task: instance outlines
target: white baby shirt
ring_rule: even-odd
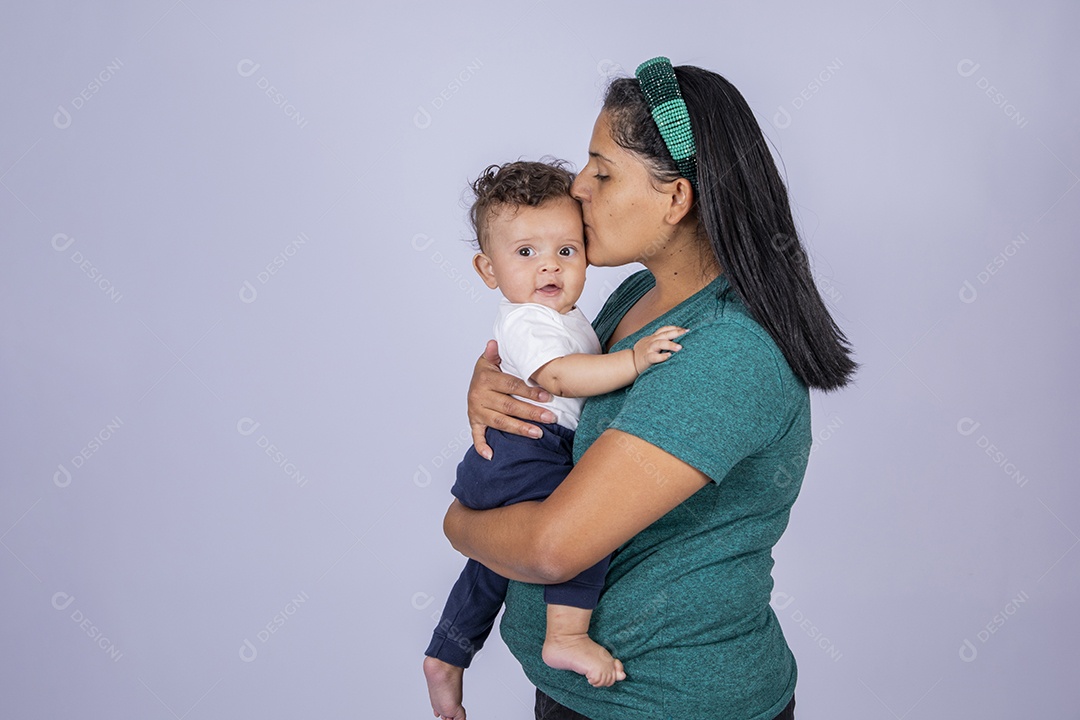
[[[498,345],[503,371],[521,378],[532,387],[538,385],[529,379],[538,369],[553,359],[576,353],[601,354],[600,342],[590,322],[577,306],[563,315],[546,306],[534,303],[513,303],[504,298],[500,303],[493,331]],[[585,398],[566,398],[554,396],[551,402],[538,403],[525,398],[520,399],[550,409],[557,417],[557,423],[571,430],[576,429]]]

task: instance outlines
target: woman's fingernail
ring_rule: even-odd
[[[538,428],[533,427],[529,430],[529,434],[531,438],[539,439],[543,435],[542,431]]]
[[[541,402],[551,402],[552,398],[551,394],[546,391],[540,391],[538,395]]]

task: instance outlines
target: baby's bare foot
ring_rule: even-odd
[[[434,716],[446,720],[465,720],[466,716],[465,710],[462,705],[463,691],[463,674],[464,668],[453,665],[426,655],[423,666]]]
[[[552,668],[571,670],[585,676],[593,687],[607,687],[627,677],[622,664],[603,647],[584,634],[573,634],[553,635],[549,633],[545,639],[542,652],[542,657],[545,663]]]

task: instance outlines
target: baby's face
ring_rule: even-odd
[[[539,303],[564,314],[572,309],[583,291],[587,263],[584,248],[583,223],[579,204],[570,197],[549,201],[537,207],[504,208],[488,219],[487,227],[488,251],[477,256],[475,266],[490,288],[499,288],[507,299],[515,303]]]

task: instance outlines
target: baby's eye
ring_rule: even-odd
[[[518,254],[523,257],[527,257],[532,256],[533,252],[532,248],[527,247],[523,247],[518,250]]]
[[[568,246],[564,247],[560,250],[560,255],[568,257],[572,256],[576,253],[576,249],[572,247]]]

